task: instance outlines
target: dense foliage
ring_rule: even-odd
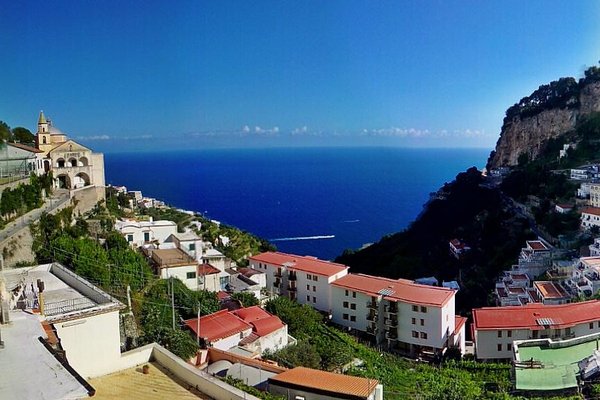
[[[50,193],[52,175],[46,175],[39,177],[35,175],[31,175],[29,184],[21,184],[13,188],[6,188],[1,192],[0,203],[0,213],[2,216],[0,223],[2,226],[11,220],[28,212],[34,209],[41,207],[43,203],[43,192]]]
[[[0,140],[25,144],[30,145],[34,145],[35,141],[35,137],[27,128],[21,127],[16,127],[11,129],[7,123],[3,121],[0,121]]]
[[[239,301],[243,308],[244,307],[249,307],[259,305],[259,301],[253,293],[249,292],[236,292],[238,293],[234,293],[231,295],[231,299]]]
[[[459,174],[454,182],[445,185],[426,206],[422,214],[405,231],[385,237],[375,244],[357,252],[347,251],[335,260],[351,267],[352,271],[388,277],[413,279],[432,275],[441,280],[460,280],[461,288],[457,295],[457,313],[469,314],[472,308],[487,305],[489,293],[500,272],[510,267],[515,260],[525,240],[532,237],[526,220],[518,216],[509,208],[498,190],[486,187],[480,172],[473,168]],[[449,241],[455,238],[463,239],[472,249],[461,261],[457,260],[449,254]]]

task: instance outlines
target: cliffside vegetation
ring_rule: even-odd
[[[510,267],[526,239],[534,237],[525,219],[517,215],[508,207],[499,191],[485,186],[482,175],[474,167],[459,174],[454,182],[445,185],[426,206],[422,214],[405,231],[385,237],[375,244],[357,252],[347,251],[335,260],[350,266],[352,271],[395,278],[401,277],[411,279],[433,275],[442,280],[460,280],[461,288],[457,296],[457,312],[469,313],[472,308],[487,305],[489,293],[500,272]],[[449,241],[455,237],[463,240],[473,249],[460,261],[449,255]]]

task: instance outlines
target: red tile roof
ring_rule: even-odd
[[[334,394],[341,394],[349,396],[357,396],[367,398],[379,383],[377,380],[339,374],[318,370],[302,367],[297,367],[279,374],[273,377],[269,378],[269,382],[275,384],[299,386],[309,389],[314,389]]]
[[[289,270],[301,271],[324,276],[330,277],[346,270],[350,268],[344,265],[318,259],[314,257],[306,256],[301,256],[277,252],[266,252],[251,257],[248,259],[258,262],[280,266],[286,266]]]
[[[528,246],[532,249],[537,251],[542,250],[548,250],[547,246],[542,242],[538,240],[535,240],[531,241],[527,241]]]
[[[597,216],[600,216],[600,208],[594,207],[587,207],[582,210],[582,214],[589,214]]]
[[[467,320],[467,318],[465,317],[455,315],[455,327],[454,334],[458,334],[463,326],[464,326]]]
[[[282,328],[284,325],[280,319],[276,316],[272,315],[258,306],[253,306],[251,307],[243,308],[232,312],[240,318],[253,326],[253,331],[259,336],[264,336]]]
[[[202,275],[204,276],[206,275],[217,274],[221,271],[219,269],[209,264],[205,263],[206,264],[202,264],[198,265],[197,270],[198,275]]]
[[[534,281],[534,285],[538,290],[544,299],[561,299],[567,296],[563,289],[550,281]]]
[[[488,307],[473,309],[473,325],[476,330],[519,329],[525,329],[538,330],[544,328],[537,321],[544,318],[551,319],[554,323],[551,327],[555,329],[570,327],[583,323],[587,323],[600,320],[600,301],[596,300],[583,302],[558,305],[544,305],[540,303],[532,303],[522,306]]]
[[[362,274],[349,274],[334,281],[331,285],[364,293],[370,296],[377,296],[383,293],[384,298],[395,301],[400,301],[417,304],[439,306],[443,306],[455,295],[456,291],[448,288],[425,285],[415,283],[409,280],[401,279],[396,280]]]
[[[8,143],[9,146],[11,146],[19,148],[23,150],[35,153],[43,153],[44,151],[34,147],[19,143]]]
[[[222,310],[215,313],[200,317],[200,337],[212,342],[235,335],[252,328],[252,326],[233,314],[226,310]],[[184,321],[185,325],[192,330],[195,335],[198,335],[198,322],[196,318]]]

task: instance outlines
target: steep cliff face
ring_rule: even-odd
[[[490,155],[487,168],[493,168],[516,165],[520,155],[527,154],[530,159],[535,159],[540,153],[544,144],[548,139],[557,137],[573,129],[578,120],[591,113],[600,111],[600,82],[581,83],[570,93],[564,96],[564,101],[557,107],[542,109],[532,115],[525,113],[510,115],[509,110],[503,124],[500,137],[497,143],[495,151]],[[521,102],[527,99],[530,103],[539,99],[524,98]]]

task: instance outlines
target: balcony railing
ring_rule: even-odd
[[[288,284],[288,291],[297,291],[297,286],[294,284],[290,284],[292,283]]]
[[[390,304],[385,306],[385,312],[393,314],[397,314],[398,312],[398,308],[395,302]]]
[[[297,275],[294,273],[290,273],[288,277],[288,280],[292,281],[296,281],[297,279]]]
[[[369,312],[366,317],[367,321],[376,321],[378,316],[376,312]]]
[[[281,278],[282,276],[282,271],[276,271],[275,273],[274,271],[274,276],[278,278]]]
[[[366,305],[367,305],[367,308],[376,309],[378,308],[378,303],[375,301],[368,301]]]
[[[378,330],[377,326],[373,325],[369,325],[368,327],[367,325],[366,332],[367,334],[376,335]]]
[[[281,283],[282,282],[278,279],[277,278],[274,282],[274,286],[277,287],[279,287]]]
[[[393,327],[397,327],[398,325],[398,320],[394,318],[387,318],[384,320],[384,324],[387,326]]]
[[[386,339],[393,340],[397,340],[398,335],[396,330],[395,329],[393,330],[386,330],[386,331],[385,335]]]

